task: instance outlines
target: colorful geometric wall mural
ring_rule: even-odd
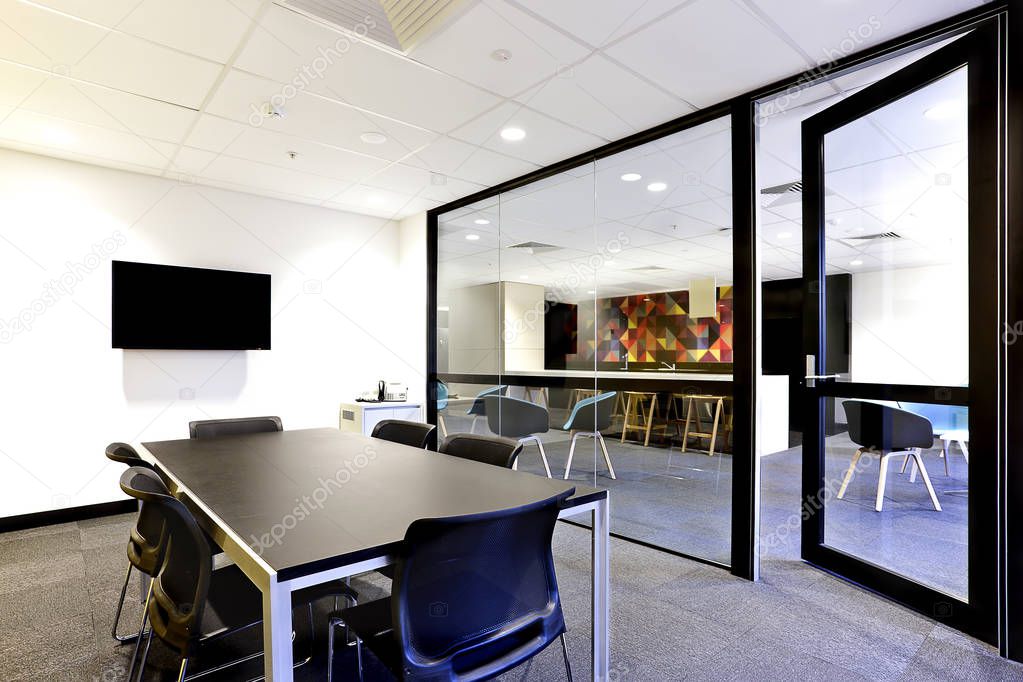
[[[598,362],[623,363],[627,354],[630,363],[729,363],[733,362],[732,341],[733,326],[732,319],[733,290],[731,286],[718,287],[718,313],[715,317],[691,318],[687,314],[689,297],[688,290],[602,299],[596,301],[596,322],[593,307],[583,304],[578,307],[578,353],[566,356],[567,367],[592,368],[595,356]]]

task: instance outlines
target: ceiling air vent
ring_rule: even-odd
[[[762,189],[761,193],[765,198],[764,203],[765,207],[781,206],[801,201],[803,190],[803,184],[800,180]]]
[[[406,53],[443,25],[457,10],[466,5],[465,0],[279,0],[279,4],[286,6],[344,29],[366,37],[390,48]]]
[[[531,241],[512,245],[506,248],[515,249],[519,249],[530,254],[539,254],[548,253],[552,251],[559,250],[561,247],[549,244]]]
[[[842,238],[839,241],[847,246],[858,247],[871,242],[878,242],[902,240],[903,238],[899,233],[888,231],[890,232],[877,233],[873,234]]]

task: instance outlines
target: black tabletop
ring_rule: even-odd
[[[143,443],[161,468],[180,481],[188,491],[249,545],[283,580],[395,552],[411,522],[417,519],[477,513],[507,508],[543,500],[574,487],[576,491],[568,504],[580,505],[605,497],[606,491],[442,455],[334,429],[310,429],[199,440],[180,440]]]

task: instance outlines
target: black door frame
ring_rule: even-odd
[[[803,208],[805,315],[804,352],[817,358],[816,374],[827,374],[826,355],[824,212],[825,135],[967,66],[969,110],[968,145],[969,238],[969,387],[885,385],[826,381],[804,388],[806,424],[804,436],[803,499],[818,501],[802,523],[802,556],[806,560],[991,643],[998,643],[998,571],[1000,490],[998,464],[1002,457],[1000,438],[1002,401],[999,392],[1001,333],[1004,317],[998,301],[1004,288],[1003,268],[990,266],[1001,262],[1004,252],[1001,202],[1000,97],[998,58],[1001,36],[998,25],[989,23],[804,121],[802,143],[804,195]],[[969,462],[968,523],[968,603],[824,544],[825,522],[829,487],[825,473],[825,405],[831,400],[856,397],[969,406],[972,457]]]
[[[428,420],[436,423],[437,275],[438,217],[444,213],[505,192],[729,113],[732,117],[733,206],[736,306],[733,313],[736,324],[734,375],[747,370],[747,376],[735,381],[735,442],[750,449],[748,455],[736,459],[749,461],[751,467],[733,472],[732,574],[748,579],[757,578],[759,470],[752,451],[755,435],[756,384],[753,373],[759,369],[754,323],[758,317],[753,269],[757,261],[756,218],[757,214],[756,149],[757,130],[754,113],[759,101],[796,91],[840,74],[918,49],[993,21],[1008,26],[1008,35],[999,56],[999,77],[1008,83],[1007,128],[1014,139],[1023,139],[1023,56],[1023,0],[993,0],[988,3],[806,71],[779,80],[720,103],[502,183],[427,212],[427,301],[426,387]],[[1006,521],[1010,518],[1023,518],[1023,467],[1013,468],[1003,461],[1000,473],[1006,504],[1000,509],[1004,541],[996,560],[1002,571],[998,582],[1001,610],[999,646],[1002,654],[1023,662],[1023,580],[1006,582],[1005,575],[1023,575],[1023,551],[1012,552],[1016,544],[1023,544],[1023,535]],[[1007,281],[1023,280],[1023,202],[1012,202],[1012,196],[1023,196],[1023,145],[1015,144],[1009,152],[1007,206],[1008,218]],[[1005,396],[1005,411],[1023,414],[1023,343],[1003,349],[1007,365],[998,385]],[[1023,443],[1023,418],[1007,422],[999,435],[1005,451],[1010,451],[1010,444]],[[1023,295],[1004,301],[1011,320],[1023,319]],[[1011,78],[1005,75],[1006,64],[1012,67]],[[738,303],[746,291],[746,305]],[[749,343],[743,343],[743,334],[749,334]]]

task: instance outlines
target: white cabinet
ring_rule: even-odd
[[[421,405],[414,403],[396,403],[392,402],[376,403],[351,402],[341,404],[339,414],[339,427],[340,431],[360,433],[366,436],[370,436],[376,424],[387,419],[397,419],[421,422],[423,418]]]

